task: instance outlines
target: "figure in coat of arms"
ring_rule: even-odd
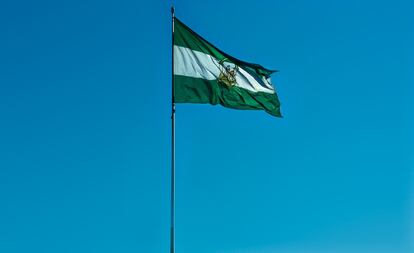
[[[219,61],[219,68],[220,72],[219,76],[217,80],[220,83],[224,84],[228,87],[234,86],[237,82],[236,81],[236,75],[238,70],[238,66],[231,62],[229,62],[227,58],[225,58]]]

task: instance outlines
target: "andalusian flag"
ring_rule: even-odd
[[[174,101],[177,103],[207,103],[215,105],[220,104],[226,107],[237,109],[258,110],[264,110],[274,116],[281,117],[279,100],[270,80],[270,75],[276,71],[267,69],[257,64],[249,63],[239,60],[223,52],[208,42],[175,17],[174,44]]]

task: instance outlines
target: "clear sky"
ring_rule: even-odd
[[[240,59],[261,64],[281,72],[273,76],[282,104],[283,119],[274,118],[262,111],[239,111],[211,105],[177,105],[177,168],[176,245],[177,253],[274,253],[414,253],[414,138],[413,134],[414,34],[413,2],[409,1],[299,1],[204,1],[176,0],[176,14],[186,24],[224,51]],[[154,253],[168,252],[169,244],[171,29],[169,1],[111,1],[103,0],[39,1],[5,0],[0,5],[0,252],[9,253],[89,253],[93,252]]]

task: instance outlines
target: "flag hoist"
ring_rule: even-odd
[[[263,110],[273,116],[277,117],[281,117],[280,104],[276,91],[270,79],[271,74],[278,71],[265,68],[258,64],[246,62],[238,59],[222,51],[210,43],[191,29],[174,16],[174,7],[171,8],[172,20],[172,83],[171,118],[172,140],[171,167],[171,253],[175,253],[175,233],[174,229],[175,217],[175,109],[175,103],[203,103],[215,105],[219,104],[225,107],[229,108],[245,110]]]

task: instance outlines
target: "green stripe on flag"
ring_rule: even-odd
[[[174,78],[175,85],[174,90],[174,94],[175,102],[180,103],[208,103],[214,105],[220,104],[225,107],[236,109],[251,110],[264,110],[270,114],[277,117],[281,117],[280,104],[276,94],[272,94],[263,92],[251,92],[236,86],[228,87],[219,83],[214,80],[207,80],[200,78],[195,78],[175,75]]]
[[[174,45],[185,47],[189,48],[193,50],[206,53],[211,55],[219,60],[226,58],[238,65],[242,67],[248,71],[253,71],[257,74],[268,76],[273,73],[278,71],[276,70],[269,70],[265,68],[258,64],[250,63],[237,59],[225,53],[211,44],[179,20],[180,19],[175,18],[174,37]]]

